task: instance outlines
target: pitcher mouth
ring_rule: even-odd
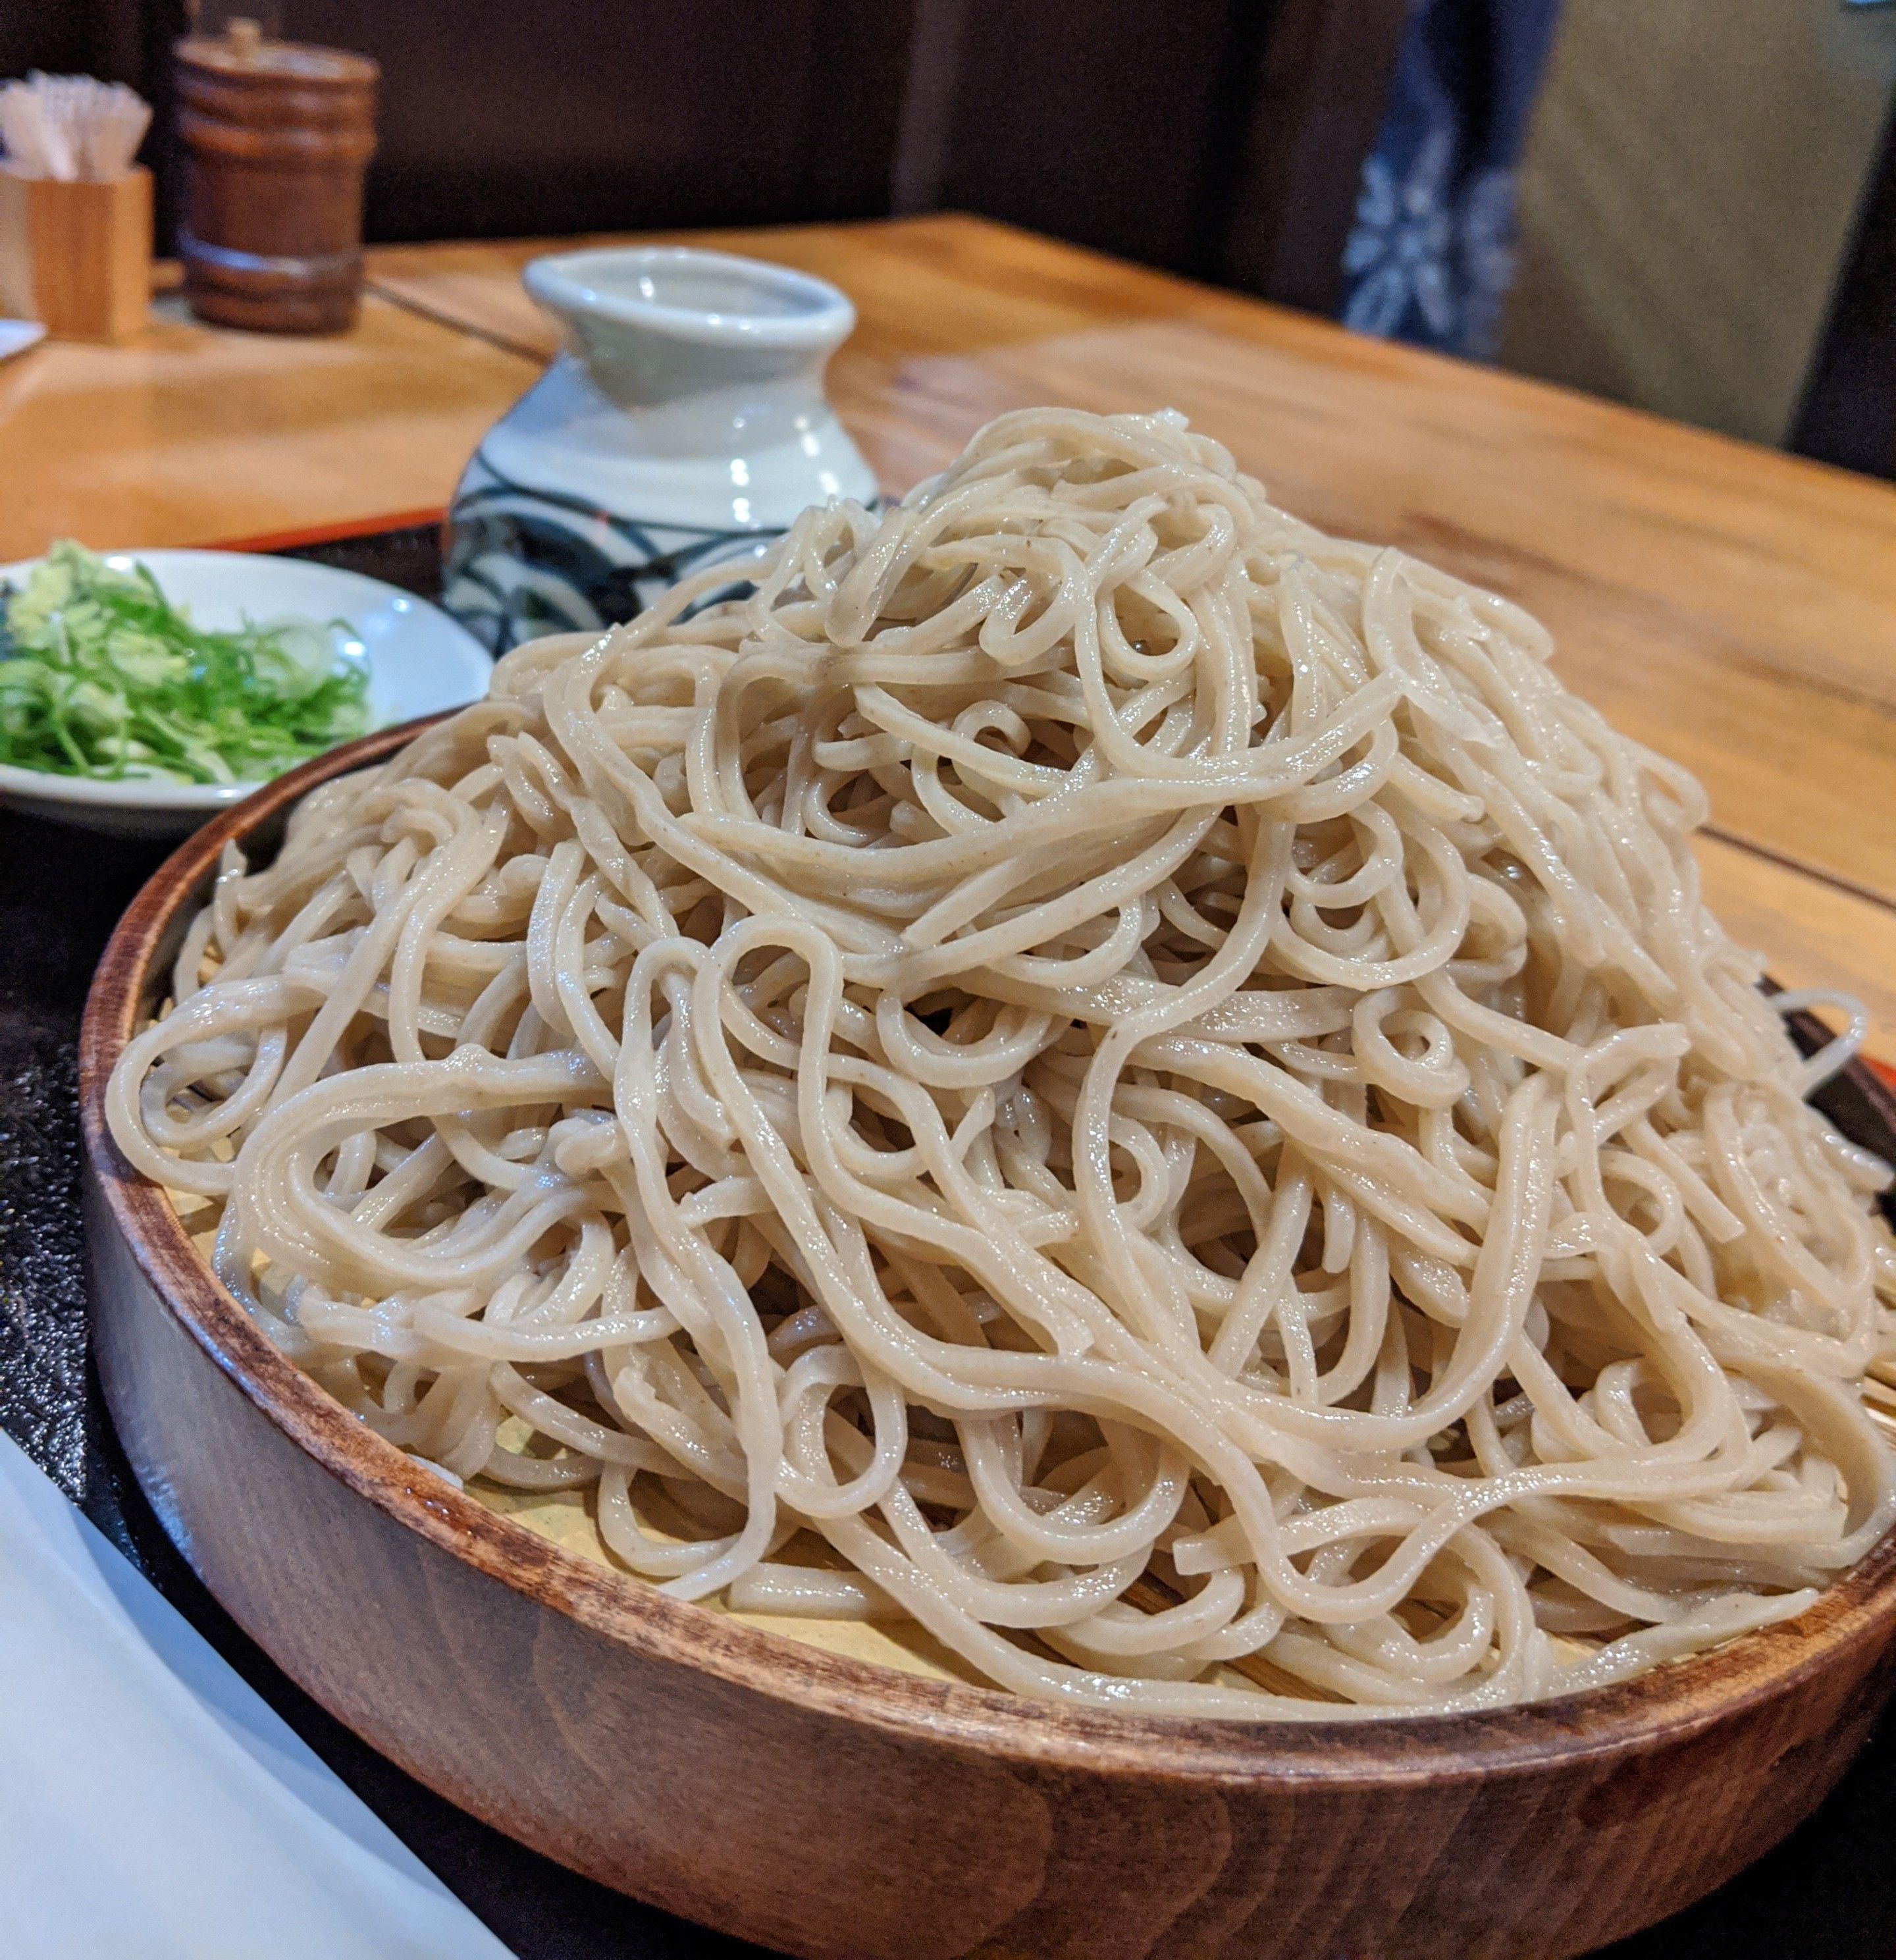
[[[584,250],[533,260],[522,275],[526,289],[536,301],[566,317],[611,320],[690,342],[789,351],[832,347],[846,337],[855,323],[854,308],[845,294],[827,282],[789,268],[723,253],[678,246]]]

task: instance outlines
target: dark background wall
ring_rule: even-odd
[[[1330,304],[1361,164],[1378,123],[1407,0],[282,0],[270,8],[288,37],[364,52],[382,65],[380,150],[369,175],[364,228],[371,241],[786,221],[940,208],[975,210],[1138,259],[1318,306]],[[184,0],[5,0],[0,5],[0,75],[34,67],[90,72],[129,81],[154,100],[161,243],[175,211],[167,126],[168,46],[185,27]]]
[[[770,0],[768,5],[719,4],[719,0],[645,0],[610,7],[589,0],[295,0],[292,18],[297,37],[352,49],[382,64],[381,151],[370,182],[368,221],[377,237],[398,239],[782,221],[813,215],[860,215],[886,208],[887,164],[899,111],[906,10],[886,0]]]

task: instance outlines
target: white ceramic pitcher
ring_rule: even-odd
[[[632,616],[679,577],[716,564],[731,564],[734,584],[806,506],[842,497],[873,502],[875,480],[825,398],[822,377],[829,358],[854,326],[848,298],[829,283],[786,268],[721,253],[673,247],[580,251],[533,261],[523,276],[528,292],[561,323],[568,344],[545,374],[489,432],[464,472],[450,511],[444,603],[495,652],[546,632],[597,628]]]

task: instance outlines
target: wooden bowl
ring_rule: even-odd
[[[1147,1719],[1048,1705],[839,1656],[665,1597],[498,1516],[374,1436],[280,1355],[215,1281],[168,1201],[118,1157],[102,1119],[107,1077],[162,978],[227,839],[266,852],[288,805],[315,783],[392,752],[398,730],[372,737],[291,773],[193,836],[154,876],[126,915],[100,963],[85,1016],[80,1064],[98,1354],[106,1393],[132,1465],[165,1527],[222,1605],[296,1682],[374,1746],[466,1809],[584,1873],[681,1914],[802,1955],[885,1956],[1384,1956],[1431,1960],[1576,1954],[1672,1913],[1732,1876],[1808,1815],[1839,1777],[1891,1690],[1896,1534],[1799,1618],[1602,1691],[1479,1715],[1309,1726]],[[1896,1149],[1896,1105],[1865,1071],[1840,1084],[1836,1112],[1862,1142]]]

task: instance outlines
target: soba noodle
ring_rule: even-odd
[[[1028,1694],[1163,1713],[1321,1717],[1496,1705],[1604,1682],[1800,1611],[1891,1525],[1896,1481],[1867,1407],[1891,1344],[1896,1258],[1873,1201],[1887,1174],[1806,1108],[1810,1065],[1700,899],[1688,837],[1704,806],[1687,775],[1618,735],[1551,676],[1548,635],[1516,607],[1394,552],[1331,539],[1288,517],[1177,417],[1009,415],[886,516],[841,503],[802,517],[746,597],[712,604],[714,571],[603,638],[543,641],[504,660],[488,695],[377,769],[310,796],[267,870],[229,858],[177,962],[172,1007],[127,1049],[110,1090],[113,1134],[140,1171],[221,1204],[218,1271],[277,1342],[374,1430],[453,1476],[537,1492],[582,1487],[611,1554],[676,1596],[775,1613],[909,1618],[989,1682]]]

